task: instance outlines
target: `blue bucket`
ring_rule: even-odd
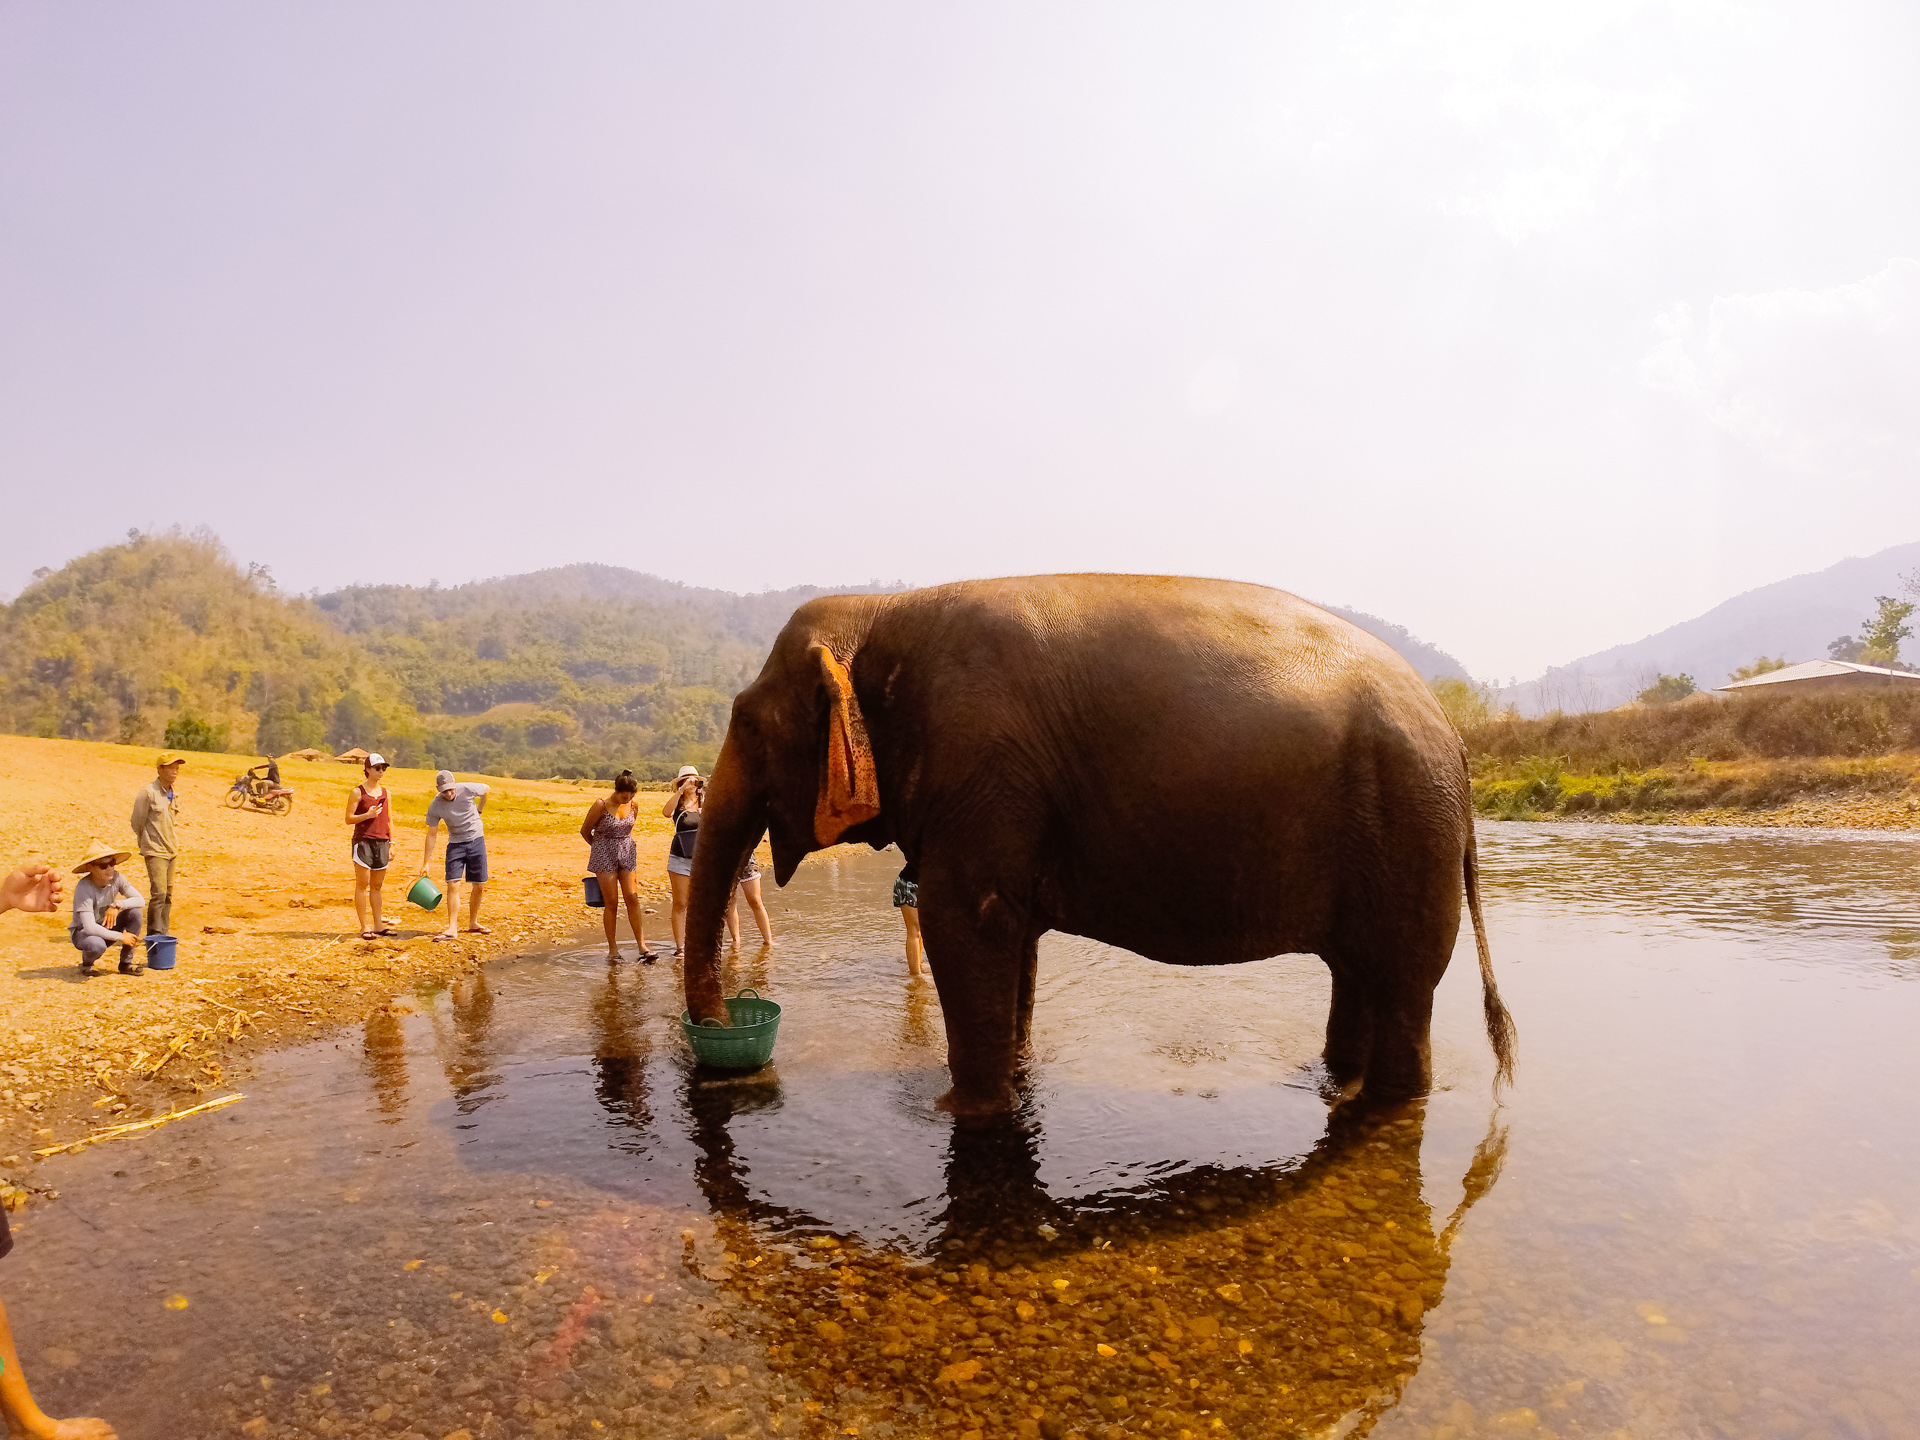
[[[163,934],[150,934],[144,937],[147,968],[154,970],[170,970],[175,967],[176,937]]]
[[[584,879],[585,905],[592,908],[604,908],[604,900],[599,882],[596,875],[586,875]]]

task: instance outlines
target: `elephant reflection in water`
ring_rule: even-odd
[[[1452,1240],[1468,1209],[1498,1178],[1506,1134],[1494,1127],[1470,1164],[1459,1209],[1437,1233],[1422,1194],[1420,1159],[1425,1100],[1384,1108],[1341,1107],[1312,1151],[1296,1162],[1271,1168],[1201,1168],[1170,1180],[1153,1193],[1056,1202],[1039,1183],[1039,1138],[1030,1122],[953,1131],[947,1166],[947,1208],[929,1258],[871,1250],[815,1233],[804,1259],[768,1244],[765,1222],[779,1215],[787,1232],[818,1227],[749,1196],[733,1159],[728,1121],[767,1097],[727,1086],[695,1093],[694,1137],[703,1150],[700,1180],[739,1266],[730,1285],[757,1308],[776,1363],[833,1409],[821,1418],[862,1431],[885,1417],[920,1428],[1012,1435],[1117,1437],[1151,1421],[1154,1433],[1222,1436],[1307,1433],[1345,1418],[1348,1434],[1367,1432],[1420,1365],[1422,1318],[1442,1300]]]

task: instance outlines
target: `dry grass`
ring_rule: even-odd
[[[1897,692],[1848,698],[1745,697],[1711,705],[1683,705],[1485,723],[1466,731],[1477,807],[1495,818],[1584,817],[1646,818],[1691,813],[1750,819],[1757,813],[1791,808],[1832,814],[1826,823],[1908,827],[1920,821],[1920,696]]]

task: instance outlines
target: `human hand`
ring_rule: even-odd
[[[23,864],[0,880],[0,911],[16,909],[33,913],[48,913],[58,909],[62,897],[63,877],[45,862],[34,861]]]

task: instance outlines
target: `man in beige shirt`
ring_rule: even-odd
[[[132,827],[138,848],[146,864],[151,889],[147,911],[147,934],[169,934],[170,910],[176,854],[174,824],[176,809],[174,785],[185,758],[165,752],[158,758],[156,780],[136,795],[132,815]]]

